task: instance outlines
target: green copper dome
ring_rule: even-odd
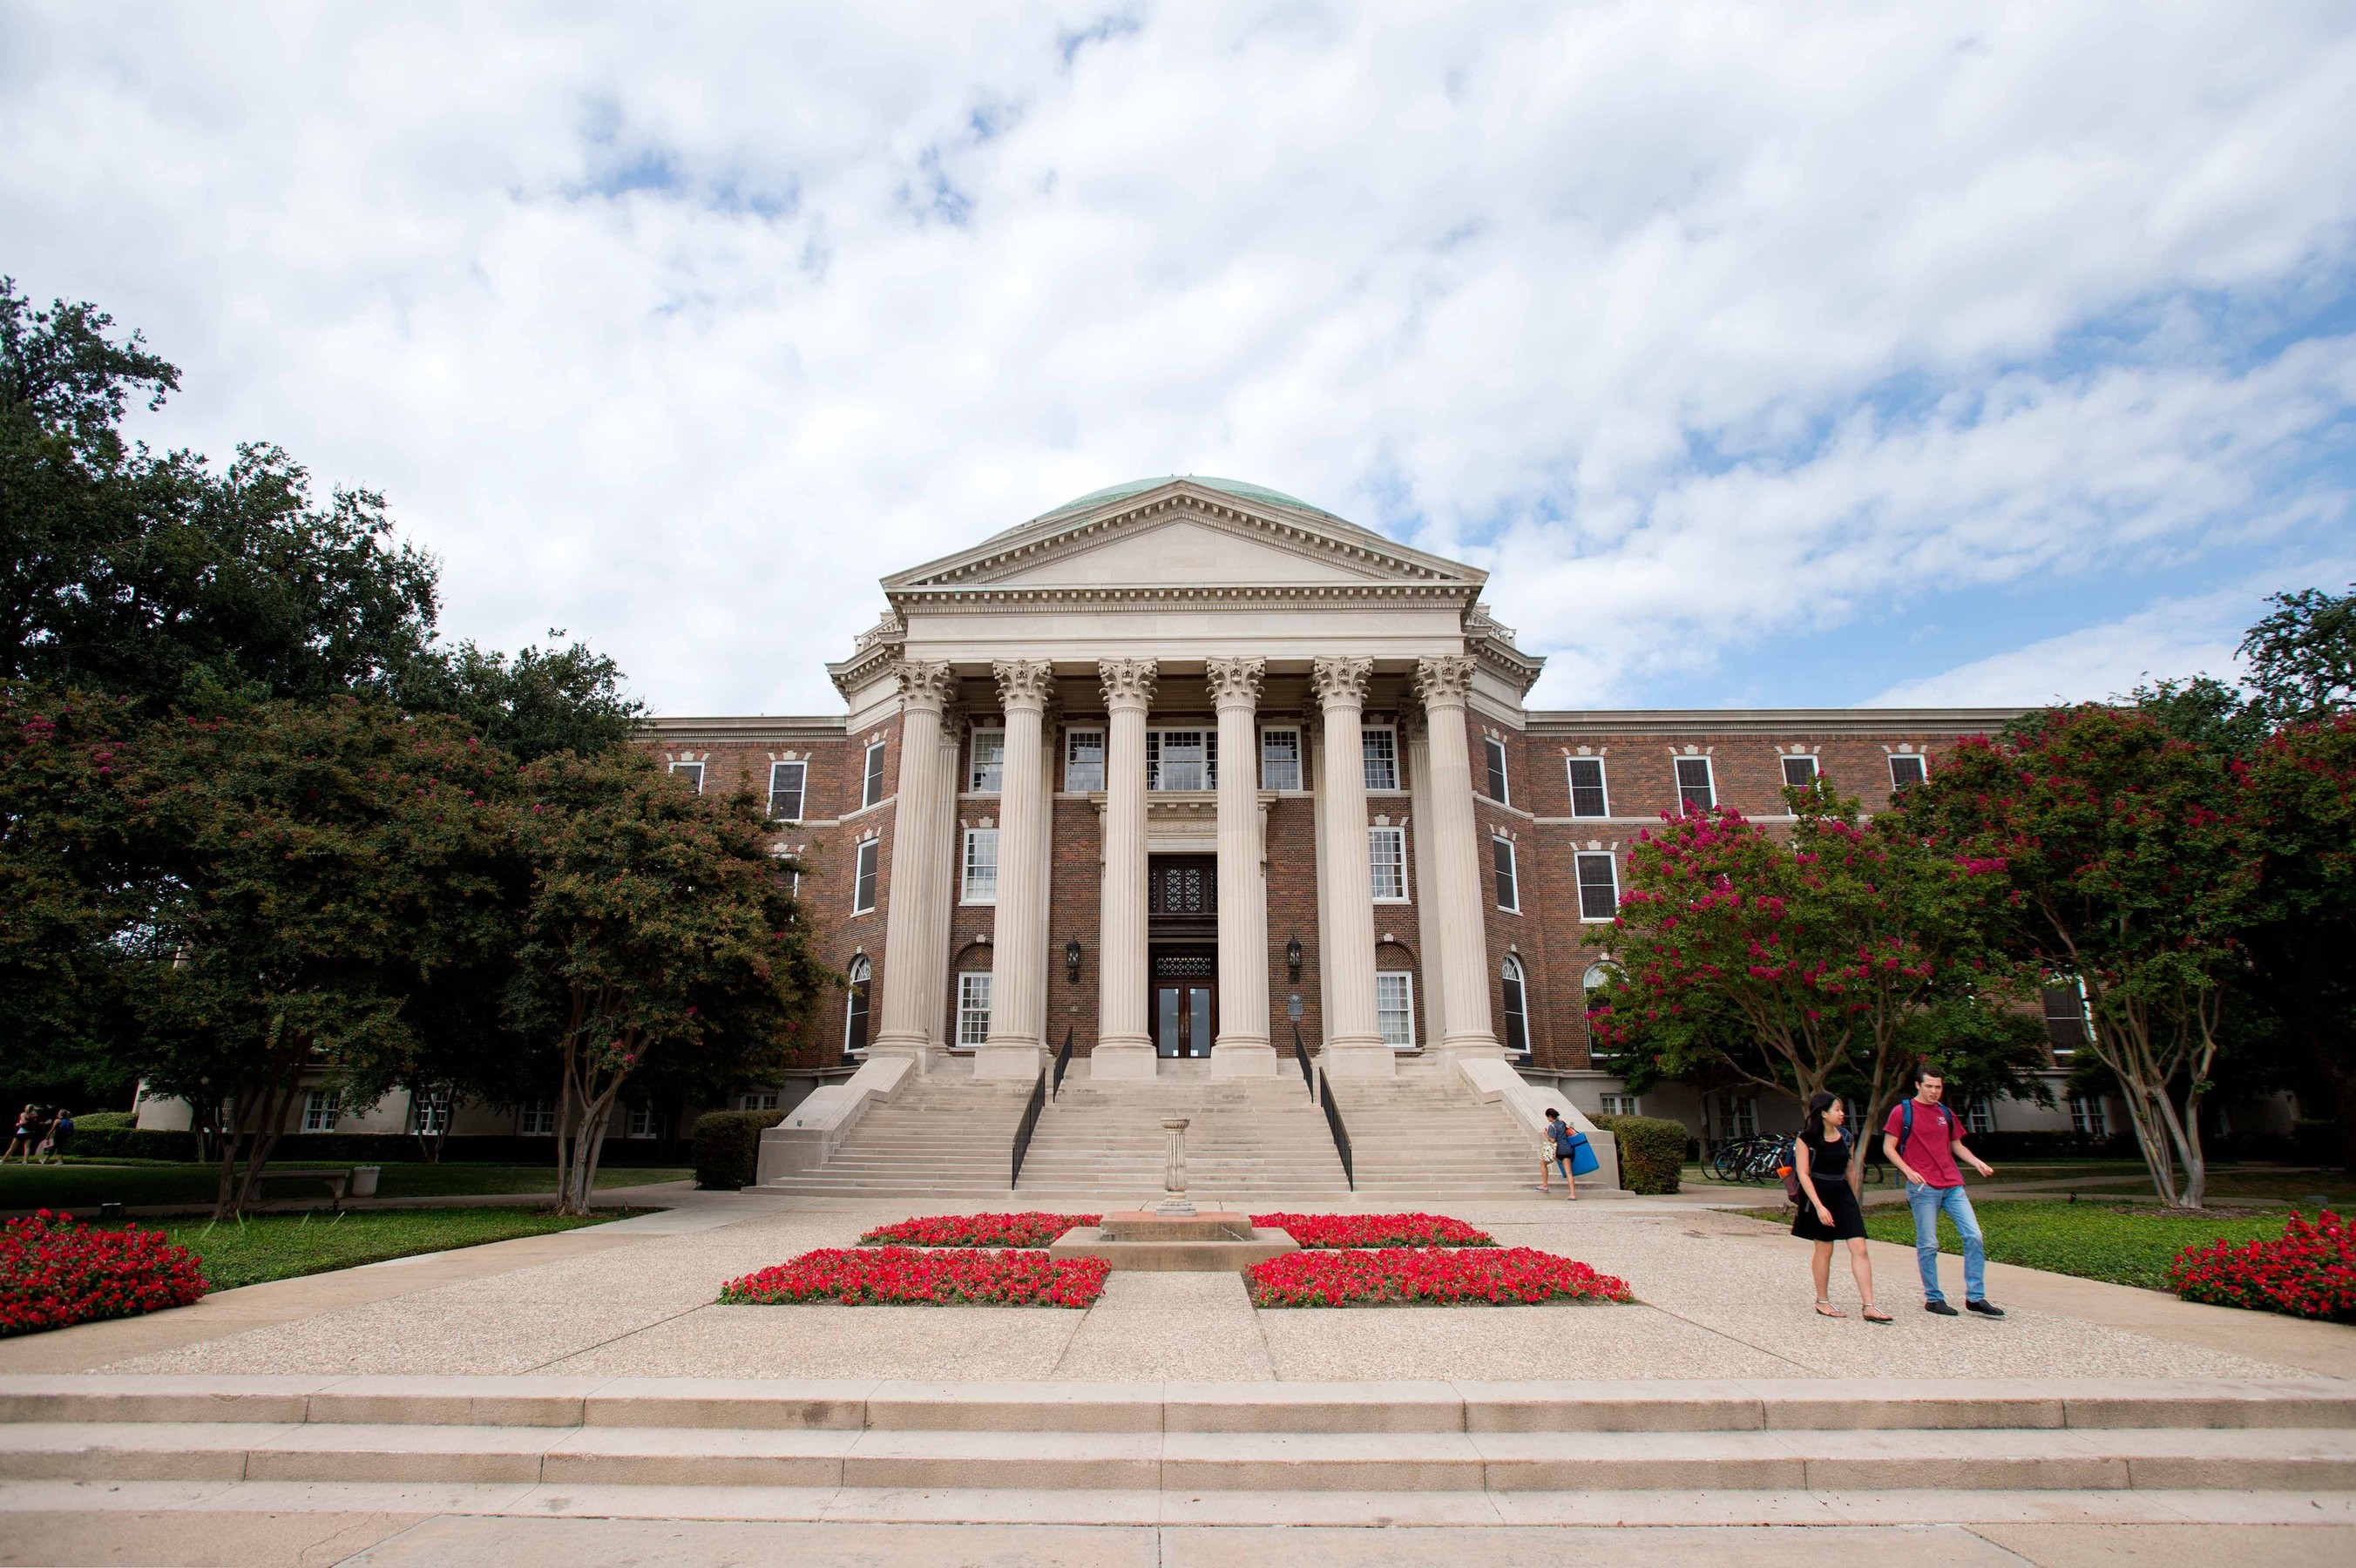
[[[1042,514],[1034,521],[1087,508],[1140,493],[1179,479],[1243,498],[1323,513],[1323,509],[1290,495],[1266,486],[1232,479],[1192,475],[1167,475],[1141,478],[1091,492]]]

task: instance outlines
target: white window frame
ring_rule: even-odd
[[[1386,1043],[1398,1051],[1416,1050],[1413,975],[1407,971],[1379,971],[1376,977],[1376,1008],[1377,1027]],[[1386,1029],[1385,991],[1395,987],[1398,998],[1398,1006],[1387,1011],[1403,1024],[1403,1038]]]
[[[1168,793],[1203,793],[1215,790],[1218,755],[1216,726],[1174,725],[1151,726],[1147,732],[1147,785],[1149,794]],[[1173,790],[1164,784],[1162,777],[1163,762],[1161,754],[1166,736],[1190,736],[1198,739],[1203,749],[1203,779],[1198,790]]]
[[[1400,755],[1397,726],[1389,724],[1372,724],[1361,726],[1361,761],[1364,787],[1368,793],[1398,793],[1401,788]],[[1387,767],[1387,782],[1377,782],[1377,766]],[[1370,743],[1379,740],[1378,755],[1369,755]]]
[[[784,823],[799,823],[806,808],[808,765],[807,762],[773,760],[770,771],[768,797],[770,820]],[[792,790],[793,811],[788,815],[778,813],[779,798],[782,792],[780,778],[787,770],[792,770],[794,780]]]
[[[1624,1093],[1605,1093],[1601,1096],[1601,1114],[1606,1115],[1622,1115],[1635,1116],[1643,1115],[1641,1108],[1641,1096]]]
[[[702,793],[706,775],[706,764],[701,761],[675,761],[669,763],[668,771],[671,775],[687,779],[691,783],[691,792],[699,795]]]
[[[871,838],[861,842],[855,849],[852,885],[853,906],[851,912],[854,915],[871,912],[875,909],[880,874],[880,839]]]
[[[1513,840],[1502,835],[1492,835],[1492,861],[1493,881],[1497,880],[1496,872],[1501,869],[1504,874],[1503,880],[1510,883],[1510,887],[1500,887],[1495,890],[1498,896],[1496,907],[1506,912],[1520,913],[1517,848]],[[1497,866],[1497,848],[1503,846],[1505,860],[1502,869]],[[1509,891],[1513,901],[1508,902],[1504,896]]]
[[[862,1056],[872,1037],[873,1018],[873,965],[864,954],[854,955],[846,969],[847,995],[842,1049],[846,1058]],[[864,1037],[855,1048],[852,1043],[854,1024],[864,1012],[868,1027],[861,1032]]]
[[[870,742],[863,752],[862,809],[872,807],[881,803],[885,794],[884,758],[885,741],[880,738]]]
[[[1607,923],[1616,917],[1618,896],[1616,857],[1610,851],[1577,851],[1574,858],[1574,893],[1578,900],[1581,923]],[[1590,861],[1601,861],[1610,871],[1611,912],[1601,915],[1590,914],[1587,910],[1586,891],[1589,886],[1586,871]]]
[[[1526,970],[1517,955],[1509,952],[1503,958],[1500,967],[1502,1009],[1508,1025],[1505,1045],[1509,1051],[1525,1056],[1532,1051],[1528,1025],[1528,987]],[[1519,1023],[1520,1040],[1517,1044],[1511,1037],[1515,1021]]]
[[[2082,976],[2058,976],[2048,985],[2040,987],[2040,1012],[2047,1028],[2049,1050],[2057,1061],[2073,1057],[2078,1047],[2091,1039],[2093,1026],[2090,1003]],[[2047,989],[2073,989],[2078,998],[2078,1006],[2073,1021],[2077,1027],[2077,1039],[2072,1045],[2064,1046],[2051,1040],[2054,1015],[2048,1011],[2043,993]]]
[[[781,1096],[778,1090],[744,1091],[736,1096],[736,1109],[741,1112],[765,1112],[777,1109]]]
[[[555,1132],[556,1109],[552,1098],[542,1096],[526,1103],[519,1107],[519,1135],[528,1136],[552,1136]]]
[[[1604,987],[1609,982],[1612,965],[1611,958],[1607,955],[1589,965],[1581,975],[1582,992],[1590,994]]]
[[[1497,785],[1494,790],[1483,790],[1484,795],[1501,805],[1511,805],[1509,754],[1504,741],[1496,737],[1484,735],[1482,739],[1483,768],[1483,784]]]
[[[305,1093],[301,1129],[305,1133],[332,1132],[341,1114],[339,1092],[332,1090],[312,1090]]]
[[[2068,1096],[2073,1135],[2083,1137],[2106,1138],[2110,1136],[2107,1108],[2101,1094],[2081,1094]]]
[[[446,1128],[452,1107],[452,1095],[447,1090],[422,1096],[412,1091],[410,1109],[410,1131],[416,1136],[433,1136],[441,1135]]]
[[[1405,903],[1410,901],[1406,827],[1404,824],[1394,826],[1370,826],[1367,830],[1371,888],[1375,903]],[[1387,867],[1396,867],[1396,892],[1387,892],[1381,870]],[[1384,844],[1396,845],[1395,857],[1377,848]]]
[[[1566,781],[1569,791],[1569,815],[1576,819],[1605,819],[1611,816],[1610,795],[1606,761],[1601,757],[1574,757],[1566,759]],[[1601,809],[1591,813],[1580,811],[1578,802],[1579,787],[1575,773],[1578,765],[1590,763],[1596,768],[1597,787],[1603,796]]]
[[[1263,726],[1259,731],[1260,763],[1259,787],[1284,793],[1299,793],[1306,788],[1306,769],[1301,730],[1297,725]],[[1292,752],[1290,758],[1275,760],[1279,765],[1289,766],[1291,771],[1291,782],[1288,784],[1271,782],[1269,771],[1271,761],[1268,753],[1269,740],[1276,736],[1290,736]]]
[[[1703,787],[1707,790],[1708,798],[1701,809],[1714,809],[1717,805],[1713,759],[1708,755],[1677,757],[1673,760],[1673,782],[1676,789],[1679,815],[1687,815],[1691,809],[1686,798],[1687,786],[1682,773],[1687,764],[1699,763],[1703,771]]]
[[[1887,757],[1892,794],[1912,784],[1927,782],[1928,773],[1927,754],[1917,752],[1890,752]],[[1912,763],[1917,773],[1918,777],[1901,780],[1899,776],[1899,765],[1901,762]]]
[[[1065,791],[1072,793],[1100,793],[1106,789],[1106,771],[1108,759],[1108,738],[1105,728],[1089,726],[1067,729],[1066,732],[1065,753]],[[1075,781],[1075,768],[1080,765],[1073,754],[1076,745],[1085,739],[1094,740],[1097,754],[1093,765],[1096,775],[1093,784]]]
[[[969,755],[966,792],[978,795],[998,795],[1002,793],[1006,753],[1006,729],[1001,725],[976,725],[970,730]],[[985,743],[994,744],[994,760],[984,760]]]
[[[1992,1099],[1985,1094],[1967,1097],[1962,1120],[1966,1136],[1991,1134],[1997,1131]]]
[[[642,1101],[628,1104],[626,1111],[624,1136],[633,1139],[650,1139],[661,1135],[658,1109],[651,1102]]]
[[[992,976],[990,971],[959,971],[958,992],[957,1043],[961,1048],[978,1048],[986,1042],[990,1032]]]
[[[1783,788],[1803,788],[1811,786],[1822,777],[1821,764],[1817,757],[1808,752],[1782,754],[1779,763]],[[1794,781],[1791,775],[1792,764],[1795,763],[1804,763],[1808,767],[1808,776],[1804,780]]]
[[[1000,830],[994,827],[969,827],[963,830],[960,864],[960,904],[995,905],[998,884]],[[987,848],[987,865],[982,864],[982,851]]]
[[[1756,1136],[1758,1130],[1757,1104],[1755,1095],[1728,1093],[1721,1098],[1722,1135],[1729,1139]]]

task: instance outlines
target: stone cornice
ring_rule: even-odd
[[[1246,609],[1343,609],[1389,606],[1404,603],[1462,604],[1469,602],[1474,586],[1462,582],[1367,581],[1329,584],[1123,584],[918,586],[888,590],[894,607],[905,617],[910,611],[940,610],[1012,613],[1098,609],[1109,607],[1180,605]]]
[[[651,717],[639,720],[637,732],[649,741],[675,742],[710,741],[719,743],[752,743],[817,739],[839,739],[846,732],[847,718],[842,715],[827,716],[750,716]]]
[[[1990,709],[1847,709],[1617,710],[1531,710],[1527,715],[1526,732],[1533,737],[1632,739],[1668,736],[1734,735],[1790,738],[1840,734],[1912,738],[1926,735],[1957,736],[1995,731],[2026,709],[1994,707]]]

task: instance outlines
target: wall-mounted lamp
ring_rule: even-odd
[[[1083,956],[1083,948],[1076,936],[1068,940],[1064,950],[1064,957],[1069,983],[1078,984]]]
[[[1295,980],[1300,978],[1303,957],[1302,946],[1297,935],[1289,940],[1285,951],[1286,963],[1290,971],[1290,978]]]

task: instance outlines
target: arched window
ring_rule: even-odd
[[[1517,956],[1509,953],[1503,959],[1501,971],[1506,1050],[1517,1055],[1528,1055],[1530,1049],[1526,1019],[1526,971]]]
[[[1606,986],[1613,975],[1613,967],[1606,958],[1590,965],[1582,976],[1582,984],[1585,990],[1591,992]]]
[[[868,1042],[872,965],[864,954],[854,956],[848,969],[849,993],[844,1040],[844,1051],[846,1058],[864,1052]]]

